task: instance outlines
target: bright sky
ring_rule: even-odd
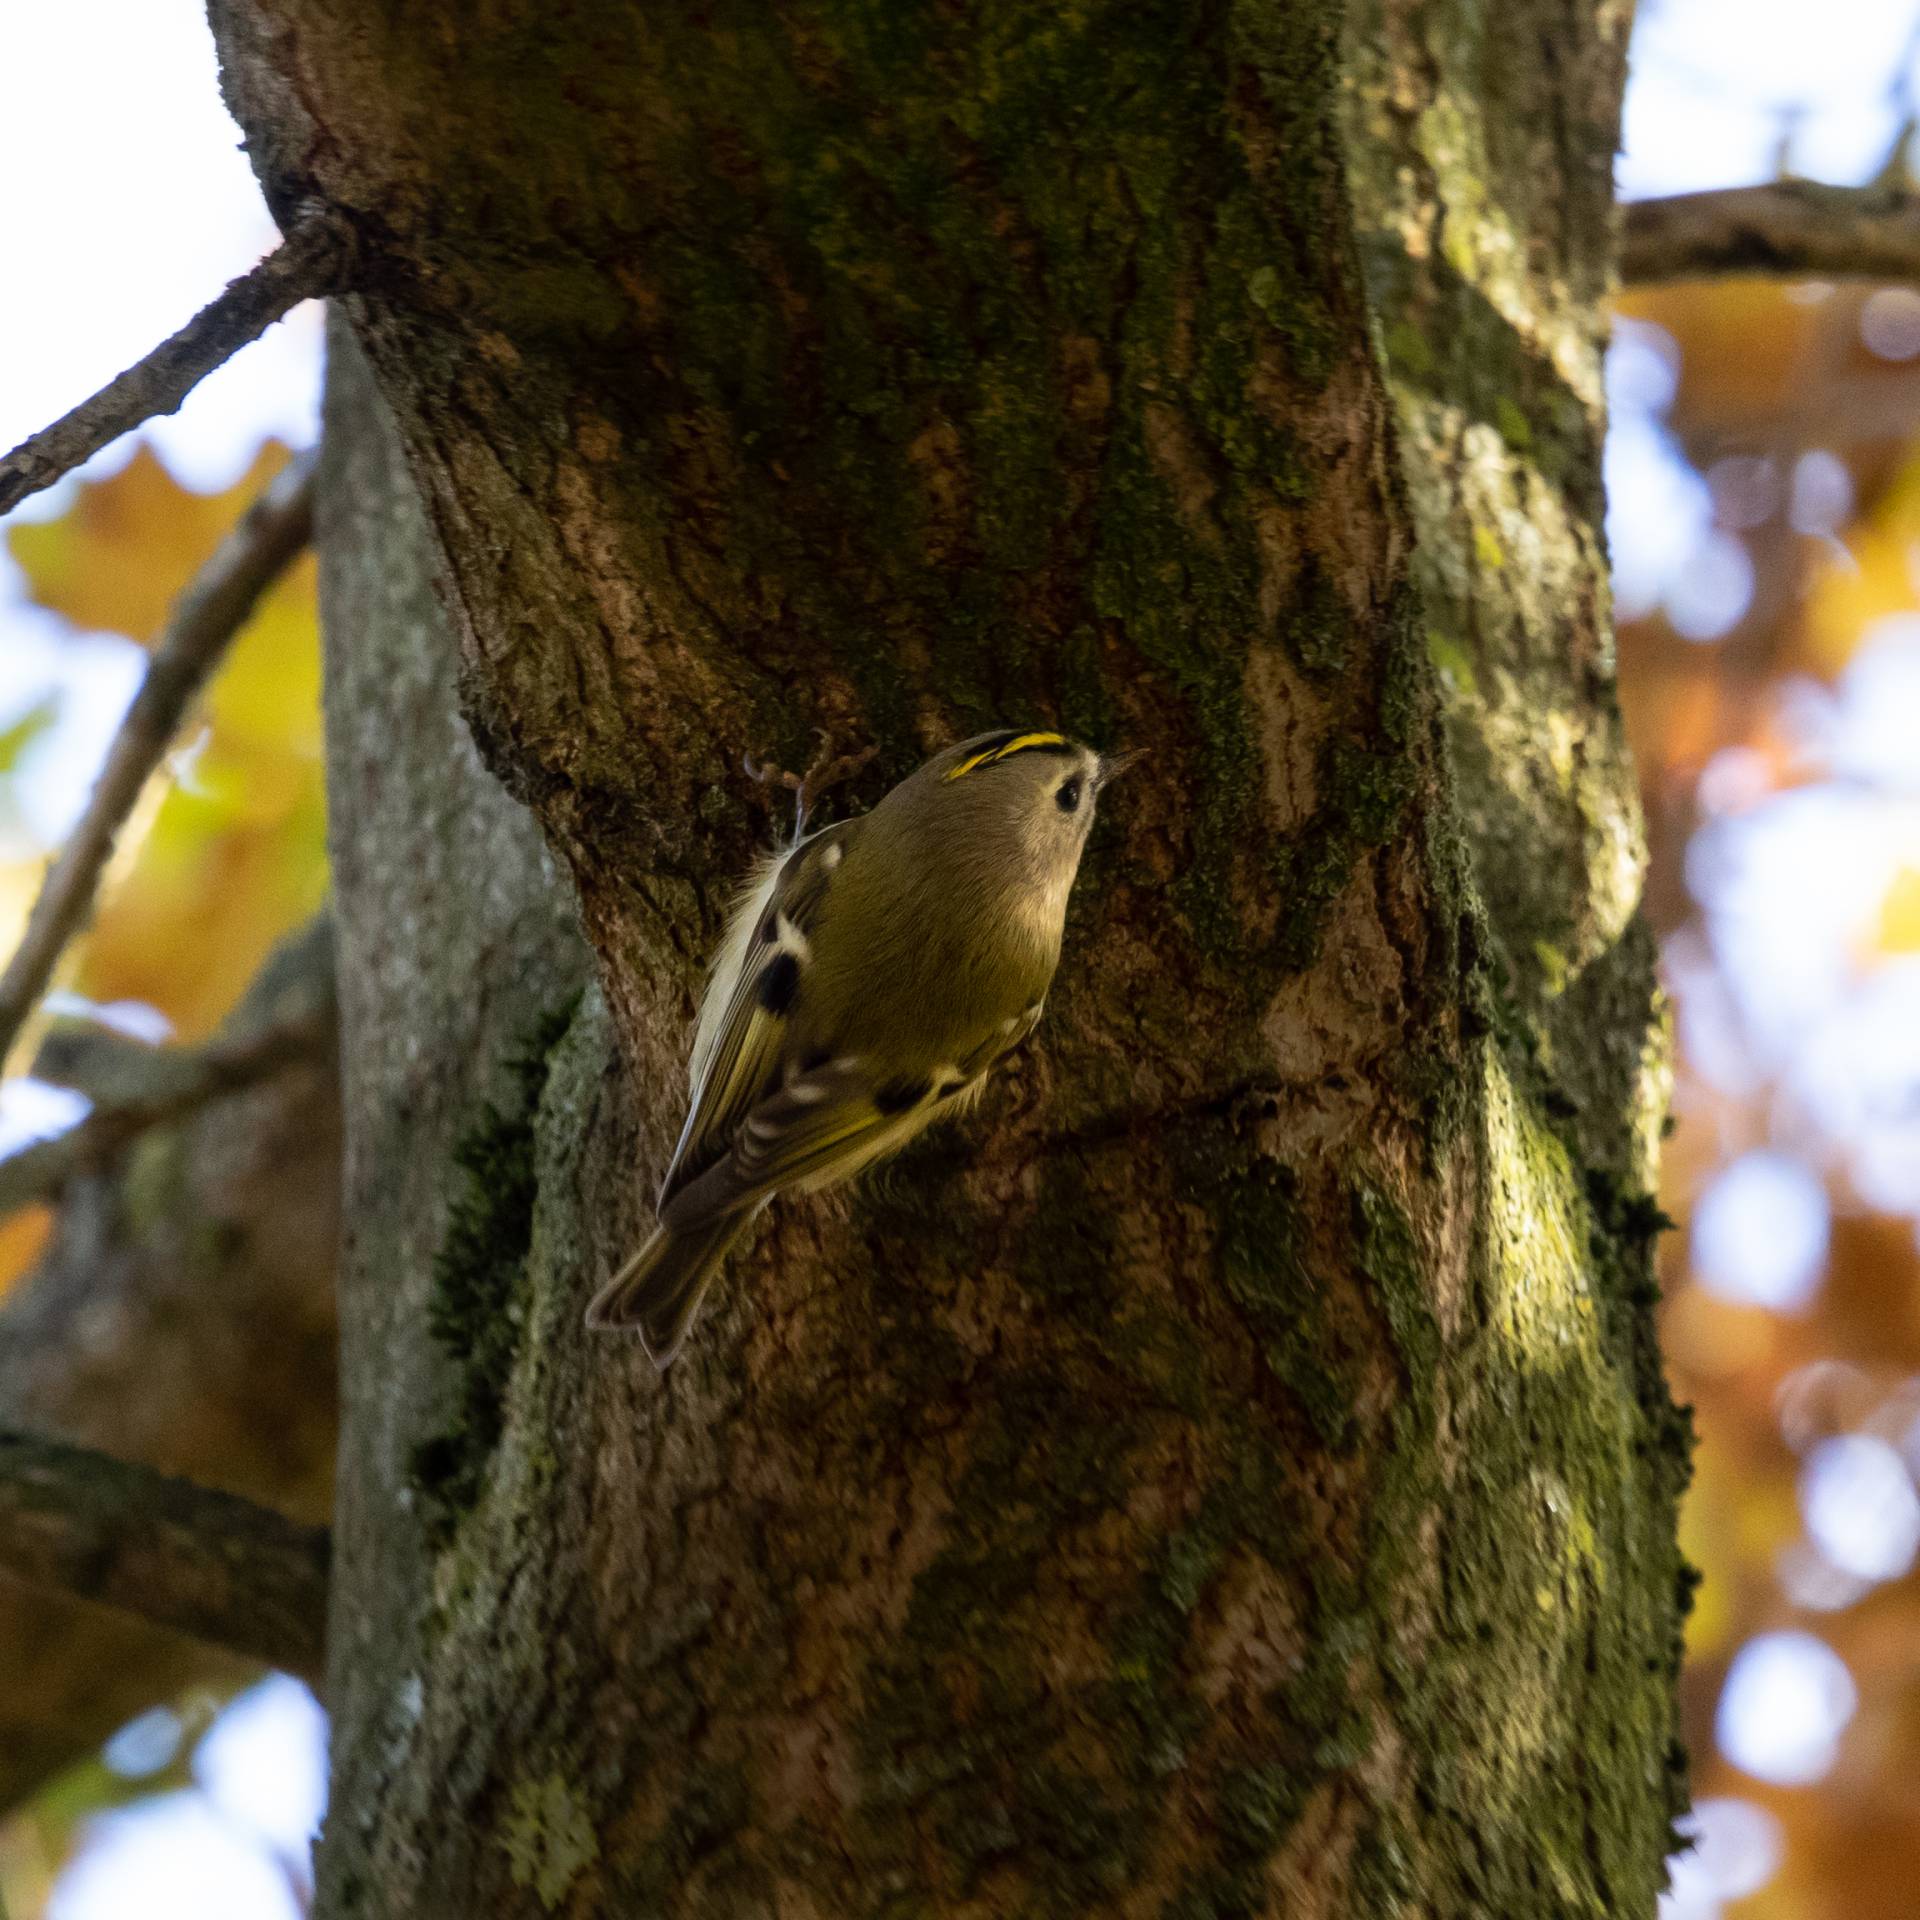
[[[0,147],[11,189],[0,197],[0,274],[10,291],[0,321],[0,444],[11,445],[86,396],[184,322],[219,288],[270,249],[277,237],[218,94],[211,42],[199,0],[59,0],[59,4],[9,6],[0,31]],[[156,424],[152,434],[181,478],[208,491],[233,482],[266,432],[310,442],[317,427],[317,329],[311,309],[296,324],[277,329],[202,384],[179,417]]]
[[[0,177],[18,185],[0,198],[0,445],[9,445],[100,386],[260,256],[275,238],[219,98],[199,0],[60,0],[7,7],[0,21]],[[1889,972],[1863,997],[1844,963],[1857,919],[1891,862],[1915,858],[1920,800],[1862,818],[1839,786],[1772,803],[1701,855],[1696,885],[1745,1026],[1779,1042],[1767,1071],[1806,1072],[1793,1037],[1819,1025],[1847,1071],[1800,1092],[1859,1153],[1857,1177],[1876,1201],[1920,1211],[1920,1131],[1884,1139],[1875,1088],[1920,1074],[1920,976]],[[1882,162],[1903,110],[1894,83],[1920,81],[1914,0],[1641,0],[1619,182],[1633,196],[1757,180],[1773,174],[1782,141],[1794,170],[1836,182],[1864,179]],[[56,1892],[51,1920],[124,1920],[128,1914],[269,1920],[295,1912],[283,1862],[318,1818],[322,1724],[305,1690],[279,1680],[236,1701],[197,1751],[196,1788],[102,1820]],[[1739,544],[1712,529],[1706,487],[1676,456],[1661,421],[1673,378],[1651,333],[1625,341],[1612,370],[1618,428],[1609,455],[1612,530],[1624,607],[1667,605],[1676,625],[1710,645],[1744,607],[1749,582]],[[136,651],[113,635],[79,639],[20,604],[17,582],[0,558],[0,725],[53,686],[67,693],[60,726],[39,748],[25,829],[48,845],[70,820],[140,669]],[[318,315],[305,309],[214,376],[152,437],[183,482],[208,490],[231,483],[268,432],[306,445],[317,431]],[[1818,1284],[1827,1231],[1824,1187],[1788,1154],[1758,1152],[1733,1163],[1696,1218],[1696,1261],[1708,1283],[1789,1311]],[[1788,1632],[1750,1643],[1735,1662],[1720,1708],[1720,1736],[1731,1758],[1761,1779],[1815,1778],[1827,1768],[1853,1708],[1852,1680],[1816,1636]],[[1853,1578],[1880,1578],[1920,1548],[1920,1508],[1892,1450],[1849,1447],[1810,1459],[1802,1497],[1814,1537]],[[1837,771],[1864,757],[1908,770],[1920,728],[1920,633],[1901,632],[1864,654],[1822,711]],[[1780,1841],[1765,1813],[1725,1798],[1696,1809],[1699,1849],[1681,1865],[1663,1920],[1707,1920],[1773,1873]],[[1829,474],[1795,474],[1793,516],[1833,514]],[[46,1116],[0,1098],[0,1142]],[[1710,1006],[1689,1039],[1713,1056]],[[1727,1073],[1756,1071],[1751,1059],[1726,1055]],[[22,511],[59,511],[61,492]],[[160,1738],[144,1723],[127,1751]]]

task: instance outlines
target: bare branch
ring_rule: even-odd
[[[45,1434],[253,1500],[310,1525],[324,1524],[329,1513],[337,1435],[336,1285],[342,1191],[340,1087],[332,1058],[299,1064],[144,1136],[141,1153],[67,1182],[44,1254],[0,1301],[0,1428]],[[194,1684],[241,1685],[250,1671],[238,1655],[0,1572],[0,1812],[16,1805],[138,1713]],[[323,918],[277,949],[220,1033],[234,1042],[335,1002],[332,939]],[[33,1067],[112,1104],[144,1089],[155,1062],[109,1059],[99,1031],[62,1021],[52,1028]]]
[[[48,870],[18,949],[0,977],[0,1061],[4,1061],[66,947],[89,917],[116,836],[174,735],[182,714],[260,597],[310,541],[312,526],[312,466],[309,460],[294,463],[272,483],[189,585],[176,606],[110,751],[84,815]]]
[[[151,418],[174,412],[197,383],[301,301],[342,290],[352,249],[345,227],[321,214],[295,227],[278,249],[232,284],[183,328],[74,409],[0,458],[0,515],[60,479],[113,440]]]
[[[76,1174],[97,1169],[134,1138],[152,1127],[178,1120],[212,1100],[247,1089],[295,1064],[331,1062],[336,1044],[336,1021],[332,1005],[303,1011],[257,1033],[218,1040],[194,1049],[156,1049],[127,1044],[112,1049],[117,1078],[125,1088],[64,1134],[32,1144],[0,1161],[0,1217],[32,1202],[55,1195]],[[45,1072],[37,1060],[40,1077],[63,1077]]]
[[[75,1595],[264,1661],[319,1685],[322,1671],[330,1543],[326,1530],[302,1526],[265,1507],[85,1449],[10,1431],[0,1431],[0,1568],[18,1578]]]
[[[1904,281],[1920,279],[1920,195],[1901,181],[1848,189],[1792,179],[1751,187],[1694,193],[1631,203],[1625,207],[1620,277],[1629,286],[1733,275]]]

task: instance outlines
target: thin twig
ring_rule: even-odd
[[[22,1580],[57,1589],[264,1661],[318,1685],[323,1673],[329,1557],[329,1535],[255,1503],[81,1448],[15,1432],[0,1431],[0,1570]]]
[[[0,976],[0,1061],[4,1061],[66,947],[89,918],[102,874],[119,831],[173,737],[183,712],[259,599],[310,541],[312,526],[312,463],[303,459],[278,476],[185,590],[153,654],[145,679],[125,716],[82,818],[49,867],[18,949]]]
[[[116,438],[152,418],[174,412],[201,380],[305,298],[323,296],[343,289],[352,248],[343,224],[319,214],[295,227],[278,249],[238,279],[180,330],[77,407],[0,458],[0,515],[60,479]]]
[[[116,1049],[122,1082],[135,1081],[133,1053],[146,1054],[135,1083],[61,1135],[33,1143],[0,1161],[0,1218],[34,1201],[54,1196],[74,1175],[99,1167],[143,1132],[177,1120],[211,1102],[251,1088],[289,1066],[331,1060],[336,1044],[336,1025],[332,1006],[312,1009],[244,1037],[216,1040],[196,1049]]]
[[[807,823],[817,802],[828,792],[860,773],[880,753],[877,744],[836,756],[827,729],[815,730],[821,747],[804,775],[775,768],[771,762],[756,763],[750,754],[742,756],[742,768],[750,780],[764,789],[782,788],[795,794],[795,816],[793,834],[795,843],[805,836]]]
[[[1839,188],[1802,180],[1784,180],[1758,186],[1701,192],[1630,203],[1625,207],[1620,277],[1629,286],[1734,275],[1900,281],[1920,280],[1920,195],[1904,182],[1885,181],[1858,188]]]

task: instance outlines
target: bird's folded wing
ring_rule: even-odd
[[[802,987],[809,935],[852,822],[812,836],[791,851],[743,907],[752,909],[741,953],[728,982],[724,955],[710,990],[727,996],[716,1020],[703,1022],[687,1119],[662,1185],[662,1205],[724,1157],[749,1112],[777,1085],[789,1017]]]
[[[903,1143],[925,1119],[923,1110],[934,1097],[933,1084],[900,1089],[875,1087],[870,1070],[859,1059],[830,1062],[766,1096],[746,1117],[727,1156],[681,1188],[661,1210],[662,1224],[677,1230],[764,1200],[779,1189],[851,1171]]]

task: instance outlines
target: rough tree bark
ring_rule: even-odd
[[[343,303],[321,499],[349,1176],[325,1915],[1650,1915],[1680,1791],[1671,1690],[1685,1580],[1672,1537],[1685,1445],[1652,1345],[1649,1246],[1663,1059],[1647,944],[1632,920],[1640,840],[1613,702],[1598,489],[1599,335],[1625,8],[1567,0],[1222,4],[698,7],[484,0],[461,15],[352,0],[213,0],[230,97],[276,210],[325,205],[356,230],[364,291]],[[677,1117],[692,999],[728,884],[766,824],[736,772],[742,750],[801,761],[816,725],[881,747],[862,800],[958,732],[1037,717],[1153,755],[1096,836],[1044,1035],[981,1116],[852,1196],[779,1208],[671,1376],[579,1330],[584,1300],[639,1227]]]

